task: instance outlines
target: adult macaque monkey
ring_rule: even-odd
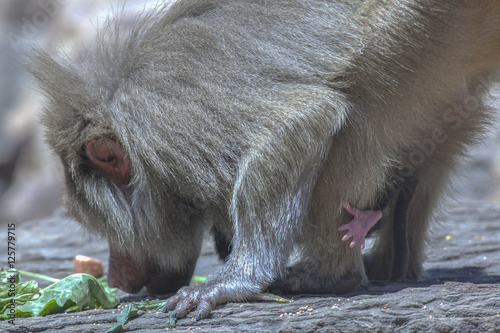
[[[456,159],[488,119],[482,101],[490,68],[498,64],[500,57],[500,1],[449,0],[376,1],[222,0],[180,0],[139,16],[128,33],[121,33],[120,19],[112,21],[100,32],[96,45],[76,52],[74,57],[52,57],[38,50],[31,56],[32,70],[48,99],[43,118],[48,140],[64,163],[67,186],[64,201],[71,214],[82,224],[107,238],[110,245],[109,284],[133,293],[145,286],[154,294],[170,293],[189,283],[200,249],[203,225],[210,222],[220,256],[227,259],[223,270],[201,285],[184,288],[167,302],[180,318],[197,306],[197,318],[206,317],[215,305],[230,301],[244,301],[269,287],[289,293],[341,293],[368,283],[360,247],[350,248],[337,229],[353,218],[341,205],[346,202],[360,210],[371,210],[382,195],[387,195],[387,226],[365,264],[371,276],[391,279],[395,264],[398,277],[417,278],[422,270],[424,240],[429,220]],[[394,261],[394,248],[406,248],[407,254]],[[292,249],[299,255],[291,261]],[[394,243],[394,235],[405,239]]]

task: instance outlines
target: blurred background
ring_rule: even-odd
[[[56,52],[62,49],[70,49],[93,38],[98,23],[102,23],[112,7],[117,8],[123,2],[110,0],[1,0],[0,5],[0,223],[19,222],[42,218],[52,214],[60,205],[60,196],[63,184],[62,169],[57,158],[44,143],[42,137],[43,131],[38,122],[38,113],[40,109],[40,98],[32,79],[19,62],[17,53],[25,43],[37,43]],[[498,118],[482,144],[473,148],[471,152],[472,157],[466,161],[460,171],[460,178],[455,182],[454,197],[458,200],[483,200],[500,203],[500,124]],[[127,0],[125,8],[131,14],[155,3],[157,1]],[[500,111],[500,93],[497,86],[493,92],[492,106]]]

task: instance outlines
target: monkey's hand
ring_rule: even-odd
[[[169,298],[164,308],[164,312],[170,311],[174,311],[172,316],[178,318],[183,318],[192,310],[196,307],[197,313],[195,320],[199,320],[207,317],[216,305],[231,302],[240,302],[247,301],[257,294],[266,289],[266,287],[259,287],[256,285],[252,286],[248,283],[236,278],[237,273],[230,274],[224,270],[218,274],[212,277],[204,283],[191,287],[190,286],[181,288],[177,294]]]
[[[349,223],[341,226],[337,229],[340,231],[345,230],[349,230],[347,234],[343,236],[342,241],[346,241],[351,237],[353,237],[350,247],[353,248],[356,244],[357,241],[359,241],[361,246],[361,250],[365,248],[365,238],[368,232],[378,221],[382,217],[382,213],[380,210],[376,211],[360,211],[355,208],[350,206],[347,202],[343,202],[343,206],[348,212],[354,216],[354,219]]]

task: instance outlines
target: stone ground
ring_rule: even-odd
[[[417,282],[400,281],[396,282],[373,281],[367,288],[342,295],[302,295],[289,297],[293,301],[288,304],[253,302],[239,304],[231,303],[217,307],[210,318],[195,323],[192,314],[178,322],[177,331],[195,330],[203,332],[433,332],[500,332],[500,207],[486,201],[491,189],[491,172],[498,160],[500,137],[500,131],[491,134],[485,144],[475,150],[474,156],[460,171],[465,178],[454,187],[455,200],[447,199],[438,215],[436,223],[432,224],[425,265],[428,274],[424,280]],[[73,272],[73,257],[78,254],[85,254],[107,262],[107,248],[105,243],[91,238],[61,210],[49,218],[16,225],[16,257],[17,269],[40,273],[58,278],[65,277]],[[103,332],[115,322],[120,310],[90,310],[84,312],[23,319],[16,319],[15,326],[0,321],[0,332]],[[125,326],[124,332],[167,332],[168,317],[165,313],[149,312],[140,314]],[[217,261],[211,242],[206,240],[195,274],[205,276],[219,269],[222,265]],[[120,293],[123,302],[141,297]],[[40,286],[47,286],[46,282],[40,281]],[[7,230],[4,222],[0,227]]]
[[[382,332],[394,331],[409,332],[500,332],[500,208],[484,202],[464,202],[459,205],[449,206],[433,228],[425,265],[428,275],[423,282],[373,282],[368,288],[341,295],[304,295],[289,297],[293,301],[288,304],[257,302],[238,304],[232,303],[218,307],[209,318],[195,323],[192,313],[187,319],[179,320],[176,330],[197,330],[205,332]],[[52,218],[23,224],[18,230],[17,268],[57,277],[63,277],[72,273],[72,260],[75,255],[84,254],[99,258],[106,262],[107,250],[105,245],[82,236],[78,224],[66,217],[56,215]],[[103,332],[115,322],[119,310],[90,310],[84,312],[23,319],[16,319],[15,326],[0,321],[0,332]],[[125,332],[165,332],[169,317],[162,312],[142,313],[125,326]],[[207,275],[219,267],[213,249],[207,240],[196,274]],[[130,296],[123,293],[124,300],[131,300]]]

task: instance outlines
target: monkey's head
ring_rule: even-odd
[[[150,116],[155,112],[148,112],[151,100],[136,88],[122,82],[125,65],[109,59],[109,63],[97,60],[88,55],[82,56],[71,63],[64,58],[56,59],[38,50],[31,55],[31,70],[46,98],[42,118],[46,131],[46,139],[61,159],[64,167],[66,185],[63,201],[69,212],[79,223],[107,239],[110,247],[108,278],[109,284],[131,293],[137,292],[145,285],[152,294],[163,294],[176,291],[179,287],[189,284],[201,247],[203,228],[201,214],[187,197],[178,192],[178,175],[169,164],[174,158],[165,153],[166,149],[158,145],[169,143],[156,132],[150,132],[150,126],[161,126]]]

